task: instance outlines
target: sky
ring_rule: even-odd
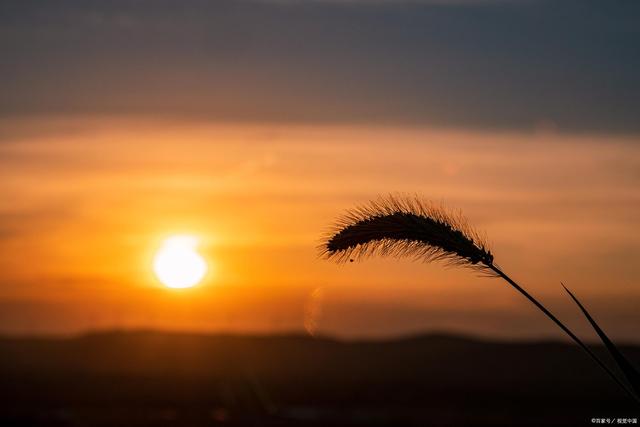
[[[299,331],[350,338],[395,336],[430,331],[450,331],[507,338],[560,337],[553,325],[504,283],[468,271],[406,260],[376,259],[341,266],[318,258],[317,244],[343,210],[390,192],[415,193],[464,211],[473,225],[488,234],[497,263],[587,338],[588,326],[563,292],[559,281],[568,285],[614,338],[639,342],[640,256],[640,82],[636,76],[640,61],[640,4],[633,1],[321,1],[137,1],[0,2],[0,78],[3,82],[0,111],[0,334],[66,334],[98,329],[133,328],[260,333]],[[166,289],[152,274],[152,257],[167,236],[195,234],[211,271],[199,286],[183,290]]]

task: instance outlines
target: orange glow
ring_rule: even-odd
[[[316,247],[323,233],[344,209],[393,190],[419,194],[463,210],[473,224],[487,232],[499,262],[552,307],[562,279],[602,314],[612,335],[634,338],[637,310],[629,305],[640,296],[637,267],[638,241],[638,218],[640,146],[631,137],[404,128],[222,124],[170,121],[164,123],[109,119],[61,119],[57,121],[0,121],[4,141],[0,146],[0,252],[2,327],[8,332],[64,332],[113,327],[145,327],[182,330],[281,331],[312,329],[316,334],[385,335],[437,329],[516,336],[553,332],[520,305],[525,303],[491,279],[477,279],[467,272],[407,261],[379,259],[339,266],[319,259]],[[169,292],[154,280],[154,258],[162,243],[157,233],[177,234],[190,229],[200,238],[198,252],[215,270],[215,286],[207,286],[210,274],[188,292]],[[573,308],[558,301],[561,314]],[[518,326],[530,321],[540,331]]]

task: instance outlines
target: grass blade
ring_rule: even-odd
[[[562,283],[561,283],[564,289],[578,306],[597,334],[615,361],[633,390],[637,400],[640,395],[640,374],[628,360],[619,350],[616,345],[612,342],[573,293]]]
[[[588,348],[582,341],[543,305],[532,296],[523,288],[507,275],[495,266],[491,266],[498,276],[505,280],[514,288],[523,295],[570,337],[579,347],[587,353],[597,365],[632,398],[638,403],[640,403],[640,399],[637,394],[618,378],[609,367]]]

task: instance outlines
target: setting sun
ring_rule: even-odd
[[[203,257],[196,251],[198,240],[192,236],[174,236],[165,240],[155,256],[153,267],[155,273],[158,279],[166,286],[170,288],[186,288],[193,287],[201,281],[207,272],[207,264]]]

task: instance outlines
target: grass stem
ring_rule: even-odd
[[[499,277],[503,279],[524,296],[540,310],[559,327],[581,348],[610,376],[618,385],[626,391],[629,396],[640,404],[640,400],[637,395],[630,390],[628,386],[623,383],[582,341],[558,319],[544,306],[495,265],[492,264],[488,267],[495,272]]]

